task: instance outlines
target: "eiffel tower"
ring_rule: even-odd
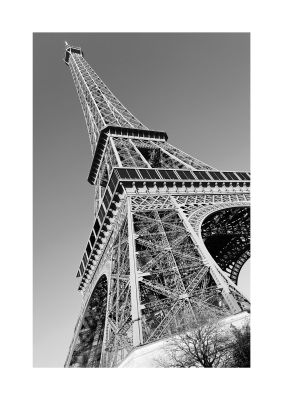
[[[250,309],[249,301],[237,284],[240,270],[250,256],[250,173],[241,171],[220,171],[168,144],[166,132],[149,129],[127,110],[102,81],[86,61],[80,48],[71,46],[66,43],[64,60],[71,72],[85,117],[93,158],[87,181],[94,187],[94,223],[77,274],[79,282],[78,290],[82,293],[82,306],[64,367],[118,367],[126,357],[140,347],[194,328],[212,318],[221,319]]]

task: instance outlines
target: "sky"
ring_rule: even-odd
[[[250,117],[249,113],[250,97],[250,54],[249,33],[206,33],[168,34],[146,33],[35,33],[33,37],[33,200],[34,213],[33,228],[34,267],[33,280],[33,317],[34,367],[63,367],[80,309],[81,297],[77,289],[79,283],[75,276],[92,227],[93,217],[93,187],[87,183],[87,179],[92,160],[90,146],[83,115],[70,72],[63,61],[65,40],[72,45],[81,47],[87,61],[124,105],[142,122],[150,129],[167,131],[170,143],[220,170],[250,170]],[[241,276],[242,285],[249,289],[249,263]]]

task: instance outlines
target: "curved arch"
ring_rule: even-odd
[[[205,205],[201,206],[198,208],[188,216],[189,221],[192,226],[197,234],[201,237],[201,228],[202,224],[206,218],[207,217],[213,213],[217,211],[229,208],[240,207],[250,207],[250,203],[246,201],[238,201],[236,202],[230,202],[222,203],[224,202]]]
[[[232,281],[237,284],[240,271],[244,264],[250,256],[250,208],[247,206],[239,206],[237,207],[228,207],[220,209],[208,215],[204,218],[200,227],[201,229],[201,236],[205,244],[208,251],[223,271],[227,273]]]
[[[107,278],[104,273],[99,279],[91,295],[84,313],[78,335],[77,336],[70,363],[70,367],[99,367],[103,342],[106,315],[108,286],[107,283]]]

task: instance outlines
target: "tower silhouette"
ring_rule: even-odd
[[[85,117],[93,158],[88,180],[94,188],[94,224],[77,275],[79,282],[79,291],[83,294],[82,306],[66,362],[64,367],[116,367],[136,348],[194,328],[212,318],[220,319],[249,309],[249,301],[237,285],[239,272],[250,255],[250,223],[249,200],[250,174],[246,172],[220,171],[202,162],[169,144],[166,132],[150,130],[128,111],[107,87],[85,60],[82,49],[66,44],[64,61],[70,69]]]

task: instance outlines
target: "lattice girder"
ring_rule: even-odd
[[[232,280],[219,269],[215,269],[202,249],[203,239],[196,234],[192,235],[186,228],[191,216],[195,215],[198,209],[199,220],[203,218],[200,210],[211,209],[211,204],[199,203],[189,213],[187,208],[196,195],[189,196],[172,195],[156,196],[144,196],[136,195],[125,197],[116,217],[120,224],[110,237],[112,242],[107,244],[108,252],[107,259],[111,261],[109,277],[109,290],[103,342],[101,349],[100,367],[116,367],[137,345],[135,324],[139,325],[141,333],[138,339],[140,344],[147,343],[164,338],[178,332],[191,329],[209,318],[222,318],[235,312],[227,300],[231,299],[231,304],[240,311],[249,308],[249,302]],[[236,207],[230,215],[223,203],[214,203],[224,208],[219,217],[211,210],[211,227],[206,221],[203,225],[207,236],[215,230],[221,231],[225,225],[227,231],[237,235],[241,229],[245,235],[247,231],[246,221],[247,207]],[[133,318],[133,284],[135,288],[136,304],[139,318]],[[88,336],[79,335],[81,349]],[[129,231],[129,217],[132,222],[133,231]],[[134,256],[134,262],[130,258],[131,251]],[[96,365],[93,360],[86,365]],[[223,221],[220,227],[216,224],[221,220]],[[92,358],[99,360],[99,354]],[[130,242],[135,246],[131,248]]]
[[[250,177],[246,172],[219,171],[169,144],[165,132],[150,130],[129,112],[111,92],[85,60],[81,50],[67,45],[64,59],[70,69],[84,114],[93,154],[93,160],[88,180],[94,187],[94,223],[77,276],[80,280],[79,289],[83,295],[82,308],[65,365],[69,367],[116,367],[138,346],[160,340],[177,333],[190,330],[212,318],[217,319],[249,309],[249,300],[236,284],[242,266],[250,255],[249,195]]]
[[[143,124],[134,116],[122,104],[114,95],[85,60],[83,54],[80,49],[76,49],[67,45],[65,61],[70,68],[84,113],[88,130],[90,136],[91,148],[94,153],[95,147],[101,130],[108,125],[143,129],[147,130],[147,127]]]
[[[98,282],[96,288],[91,297],[84,315],[74,348],[72,354],[69,365],[71,367],[86,367],[88,368],[99,367],[100,363],[102,344],[103,346],[104,330],[107,301],[107,280],[104,274]]]
[[[209,252],[221,268],[223,270],[228,273],[232,281],[237,284],[239,274],[242,267],[249,257],[250,253],[250,216],[249,207],[234,207],[232,208],[228,208],[217,211],[207,217],[202,224],[201,230],[204,241]]]

